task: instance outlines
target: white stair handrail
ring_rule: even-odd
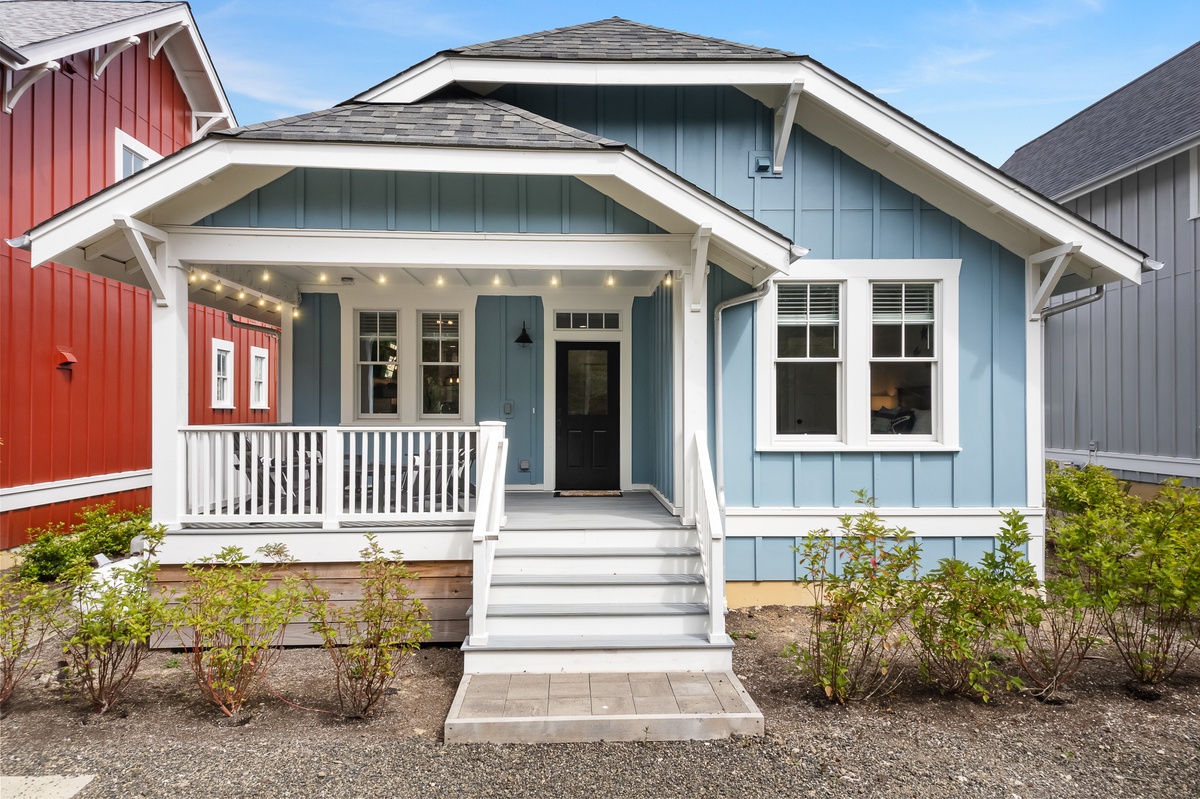
[[[724,642],[726,638],[724,613],[725,608],[724,528],[718,502],[705,433],[697,432],[694,437],[692,466],[695,476],[690,485],[693,495],[693,506],[696,510],[696,527],[700,550],[707,602],[709,610],[708,636],[711,643]]]
[[[492,568],[504,512],[504,495],[508,442],[504,435],[504,423],[485,423],[480,424],[479,445],[480,449],[476,514],[472,534],[472,606],[468,641],[473,646],[486,645],[488,639],[487,620]]]

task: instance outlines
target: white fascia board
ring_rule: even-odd
[[[767,85],[788,87],[801,74],[803,67],[798,60],[690,61],[587,61],[484,58],[438,55],[355,97],[355,102],[408,103],[419,101],[450,84],[539,84],[601,86]]]
[[[453,233],[424,233],[360,230],[322,230],[168,227],[173,258],[184,264],[327,267],[349,265],[374,268],[450,267],[460,269],[528,269],[638,271],[669,271],[681,268],[689,257],[690,238],[685,235],[621,235]]]
[[[31,240],[31,266],[37,266],[54,259],[71,249],[89,244],[115,229],[114,216],[136,216],[229,166],[229,149],[211,140],[197,144],[173,157],[166,158],[33,228],[29,233]]]
[[[837,76],[814,65],[808,65],[812,78],[806,79],[799,117],[804,120],[804,108],[816,102],[830,110],[844,126],[864,129],[884,154],[906,154],[942,181],[953,185],[992,215],[1008,215],[1048,242],[1059,244],[1075,240],[1084,244],[1078,256],[1087,266],[1109,271],[1116,277],[1139,284],[1143,254],[1115,237],[1079,220],[1055,203],[1039,196],[968,153],[940,139]],[[1019,256],[1026,257],[1033,253],[1006,245]],[[961,208],[952,214],[962,218]],[[879,170],[886,175],[889,171],[886,166]]]

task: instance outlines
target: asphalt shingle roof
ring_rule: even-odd
[[[255,140],[332,142],[532,149],[602,149],[624,147],[623,143],[581,131],[500,101],[471,95],[448,95],[443,94],[412,104],[348,103],[329,109],[214,133],[213,135]]]
[[[1003,171],[1049,197],[1055,198],[1155,154],[1200,137],[1200,46],[1199,42],[1020,148],[1000,167]]]
[[[184,4],[176,2],[118,2],[78,0],[8,0],[0,3],[0,39],[17,49],[100,27],[113,23],[125,21]]]
[[[617,17],[457,48],[446,52],[463,56],[579,60],[716,60],[785,59],[799,57],[790,52],[748,45],[655,27]]]

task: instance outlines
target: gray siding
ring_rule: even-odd
[[[1101,301],[1046,320],[1047,448],[1077,452],[1085,459],[1091,441],[1096,442],[1102,464],[1105,453],[1136,454],[1167,460],[1200,459],[1200,418],[1196,408],[1200,390],[1200,327],[1198,323],[1197,253],[1200,249],[1200,222],[1189,219],[1188,155],[1184,153],[1066,203],[1067,207],[1141,249],[1165,265],[1160,272],[1144,274],[1141,288],[1130,284],[1110,285]],[[1179,471],[1119,471],[1122,477],[1156,482]]]

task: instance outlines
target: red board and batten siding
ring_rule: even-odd
[[[0,488],[150,468],[150,297],[147,291],[54,264],[31,269],[28,253],[0,244],[0,463]],[[85,52],[59,60],[68,69],[42,77],[22,97],[11,114],[0,114],[0,237],[11,238],[112,183],[114,175],[115,128],[119,128],[164,156],[188,144],[191,136],[191,109],[165,55],[149,60],[147,35],[142,43],[120,54],[97,81],[91,79],[91,57]],[[56,521],[71,522],[82,505],[111,500],[124,508],[149,504],[148,488],[0,514],[0,549],[24,542],[27,528]],[[66,346],[78,360],[70,370],[57,368],[57,348]]]
[[[250,347],[258,347],[267,350],[270,370],[273,375],[277,368],[278,338],[266,332],[235,327],[229,323],[226,312],[203,306],[192,305],[189,317],[189,343],[190,347],[189,370],[189,420],[191,424],[261,424],[275,421],[278,398],[276,380],[268,378],[269,394],[268,410],[251,410],[250,405],[251,378]],[[228,340],[234,344],[234,409],[212,409],[212,339]]]

